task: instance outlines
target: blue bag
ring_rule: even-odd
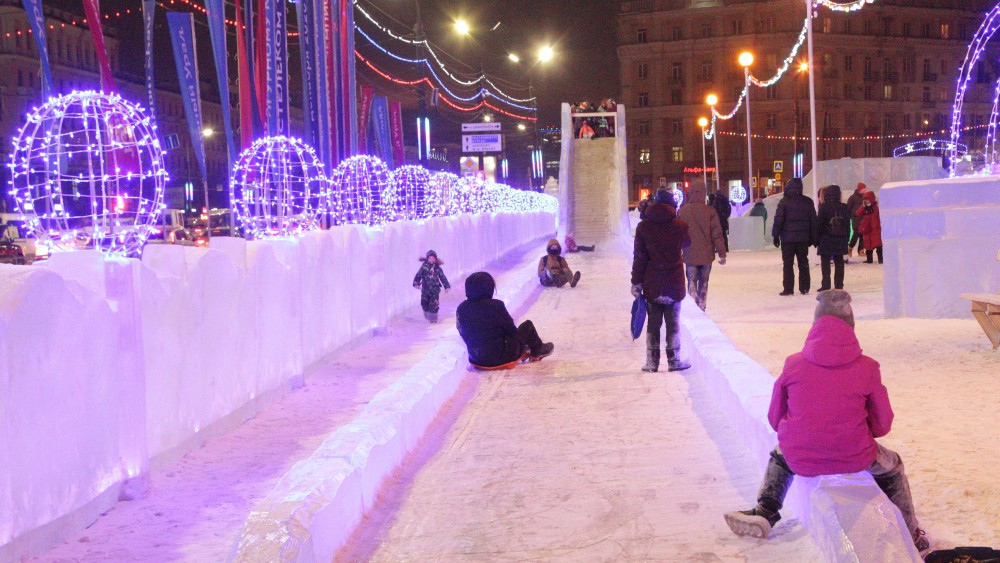
[[[642,293],[635,299],[632,306],[631,317],[631,333],[634,340],[639,338],[642,334],[646,319],[647,313],[647,304]]]

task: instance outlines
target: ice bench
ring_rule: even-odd
[[[861,473],[815,477],[796,477],[786,499],[784,513],[799,517],[828,562],[835,563],[918,563],[922,561],[910,538],[901,514],[882,492],[867,471]],[[682,350],[692,362],[692,369],[685,373],[703,380],[714,400],[714,406],[724,413],[750,453],[759,461],[762,475],[770,452],[776,445],[776,436],[766,419],[774,378],[766,369],[738,350],[716,325],[687,297],[681,315]]]
[[[994,350],[1000,348],[1000,294],[970,293],[961,294],[962,299],[970,301],[972,313],[983,329],[990,340]]]

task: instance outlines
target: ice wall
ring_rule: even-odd
[[[119,500],[139,494],[150,468],[165,465],[207,438],[236,426],[300,381],[305,368],[351,340],[385,326],[388,318],[420,303],[411,281],[426,250],[436,249],[452,278],[478,269],[520,245],[553,236],[555,217],[549,213],[462,216],[391,224],[379,229],[348,225],[290,240],[248,242],[229,238],[213,238],[210,249],[150,244],[141,261],[107,259],[94,252],[58,254],[42,267],[0,266],[0,560],[13,560],[41,550],[70,533],[83,528]]]
[[[1000,293],[1000,226],[1000,177],[966,177],[918,182],[903,182],[886,185],[879,194],[885,258],[883,274],[884,308],[887,317],[944,318],[970,318],[970,304],[960,299],[962,293]]]

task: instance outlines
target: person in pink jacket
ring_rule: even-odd
[[[854,320],[849,292],[833,289],[818,294],[814,322],[802,351],[788,357],[781,374],[774,384],[768,416],[769,423],[777,432],[778,446],[771,454],[756,506],[749,510],[726,513],[724,518],[732,531],[740,536],[765,537],[779,520],[784,498],[795,475],[814,476],[868,471],[882,490],[901,512],[918,551],[928,550],[929,543],[923,530],[919,528],[902,460],[899,455],[878,443],[875,439],[887,435],[892,427],[893,415],[886,388],[882,383],[878,362],[864,355],[854,331]]]

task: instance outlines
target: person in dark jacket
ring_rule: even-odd
[[[858,209],[863,206],[864,194],[868,192],[866,184],[859,182],[855,191],[848,199],[846,203],[852,220],[851,224],[853,233],[849,243],[848,256],[853,255],[853,250],[856,244],[860,256],[863,252],[865,247],[863,237],[859,230],[861,218],[856,215]]]
[[[834,265],[833,289],[843,289],[844,279],[844,257],[847,253],[850,236],[850,225],[851,217],[847,204],[841,202],[842,195],[841,188],[837,185],[831,185],[823,188],[824,201],[820,204],[818,212],[818,253],[821,259],[822,282],[819,291],[831,290],[831,260]]]
[[[449,290],[451,286],[441,267],[443,263],[439,261],[437,254],[434,250],[429,250],[424,257],[419,258],[423,263],[413,280],[413,288],[421,288],[421,305],[426,319],[432,323],[437,323],[438,317],[440,292],[442,288]]]
[[[870,264],[873,263],[873,256],[877,253],[879,265],[883,263],[883,246],[881,225],[879,209],[875,193],[871,192],[865,192],[863,206],[856,211],[856,216],[861,219],[859,228],[865,244],[866,252],[866,263]]]
[[[515,362],[527,355],[536,360],[550,355],[554,349],[554,343],[543,343],[530,319],[516,326],[503,301],[493,298],[496,287],[493,277],[488,272],[476,272],[468,277],[465,282],[466,300],[459,305],[456,314],[458,331],[467,347],[470,365],[481,367],[496,367]]]
[[[649,194],[644,200],[640,201],[637,207],[639,211],[640,220],[645,219],[645,213],[648,208],[653,202],[653,195]]]
[[[726,251],[729,250],[728,242],[729,224],[729,220],[731,216],[732,209],[728,195],[720,190],[717,190],[711,203],[712,207],[717,211],[722,231]]]
[[[930,548],[925,533],[919,526],[903,462],[898,454],[875,440],[889,434],[894,417],[887,391],[881,380],[880,366],[877,361],[863,354],[854,329],[855,323],[850,294],[842,290],[832,290],[818,294],[813,324],[802,351],[787,357],[781,374],[774,384],[767,420],[777,433],[778,447],[771,452],[755,508],[727,513],[723,516],[731,530],[738,535],[765,538],[779,519],[784,499],[795,475],[810,477],[867,471],[887,497],[899,510],[918,552]]]
[[[570,268],[565,258],[561,256],[562,250],[560,245],[557,239],[550,239],[546,248],[546,255],[540,259],[538,267],[538,273],[540,284],[546,287],[562,287],[568,282],[571,288],[576,287],[580,280],[581,272],[578,271],[574,273]]]
[[[809,294],[810,284],[810,276],[808,260],[809,247],[817,243],[817,215],[813,200],[802,193],[803,186],[800,178],[792,178],[785,187],[784,194],[776,209],[772,232],[774,246],[782,249],[783,269],[783,291],[779,294],[785,296],[794,294],[794,260],[798,262],[800,294]]]
[[[685,295],[685,271],[682,259],[682,249],[689,247],[691,243],[688,224],[677,218],[671,194],[665,189],[659,189],[655,197],[655,203],[647,209],[646,218],[637,225],[631,279],[633,296],[637,297],[641,294],[647,302],[647,358],[643,371],[656,372],[659,366],[660,354],[659,350],[661,325],[666,324],[666,350],[670,371],[689,369],[690,364],[680,359],[679,318],[681,303]]]

